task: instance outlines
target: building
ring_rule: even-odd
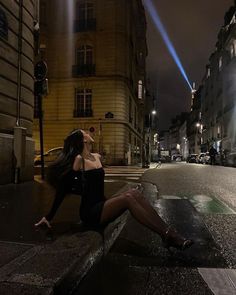
[[[183,124],[187,119],[189,114],[187,112],[183,112],[179,115],[177,115],[173,120],[172,118],[172,123],[169,129],[169,142],[170,146],[171,156],[173,156],[176,154],[180,154],[180,150],[181,138],[180,129]]]
[[[143,111],[145,99],[145,86],[146,82],[145,61],[147,53],[146,38],[146,23],[144,9],[141,0],[82,0],[67,1],[61,0],[41,0],[41,9],[40,30],[41,34],[40,49],[42,58],[46,60],[48,65],[49,95],[43,100],[44,122],[44,138],[45,150],[63,145],[63,139],[72,129],[79,128],[90,130],[95,140],[94,150],[102,154],[107,164],[133,164],[141,161],[143,138]],[[39,128],[37,118],[34,122],[34,136],[36,143],[36,149],[39,150]]]
[[[203,79],[203,89],[201,97],[202,103],[201,109],[203,128],[203,144],[208,150],[211,144],[221,153],[225,151],[231,152],[236,149],[236,107],[235,103],[236,87],[235,78],[236,80],[236,7],[234,4],[225,15],[224,24],[219,33],[215,51],[211,55],[206,69],[206,73]]]
[[[182,155],[182,159],[185,160],[186,160],[189,154],[189,143],[187,135],[187,120],[185,120],[182,124],[179,129],[180,149],[180,154]]]
[[[0,95],[0,184],[23,181],[33,179],[33,166],[34,142],[32,139],[33,123],[34,83],[34,25],[36,1],[14,1],[0,0]]]
[[[198,154],[201,152],[202,146],[202,129],[203,127],[201,119],[201,95],[203,88],[204,87],[200,86],[194,95],[193,103],[190,114],[189,114],[187,122],[187,138],[188,142],[189,154]]]
[[[153,89],[151,89],[150,81],[148,81],[147,86],[146,97],[145,106],[144,113],[145,111],[144,133],[144,158],[147,166],[151,161],[155,161],[155,160],[158,156],[158,120],[157,101],[156,97],[153,93]]]

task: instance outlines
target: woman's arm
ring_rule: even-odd
[[[75,170],[76,171],[81,170],[82,166],[82,159],[81,155],[77,155],[74,161],[73,166],[73,170]]]

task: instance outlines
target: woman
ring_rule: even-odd
[[[85,180],[85,185],[82,196],[80,210],[80,216],[82,221],[87,224],[94,226],[106,225],[121,215],[124,211],[129,210],[132,216],[139,222],[161,236],[165,247],[174,247],[181,250],[188,248],[193,244],[192,240],[183,237],[165,223],[149,203],[138,189],[131,189],[113,198],[106,200],[104,197],[104,172],[99,154],[91,153],[91,145],[94,141],[89,134],[82,130],[74,130],[65,140],[62,153],[56,161],[51,166],[48,173],[49,183],[53,184],[56,190],[55,200],[49,213],[38,222],[35,226],[45,224],[49,227],[51,227],[50,223],[66,194],[71,191],[73,184],[72,182],[76,177],[80,182],[82,173]]]

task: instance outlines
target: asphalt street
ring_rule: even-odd
[[[236,168],[180,163],[164,164],[159,168],[149,169],[143,173],[139,182],[155,184],[158,192],[149,192],[156,195],[156,199],[153,204],[158,213],[170,224],[183,234],[194,239],[195,243],[193,247],[184,252],[174,251],[172,255],[164,248],[158,235],[140,225],[131,217],[107,256],[103,260],[97,267],[93,269],[74,294],[169,294],[198,294],[207,294],[230,295],[236,294],[236,205]]]

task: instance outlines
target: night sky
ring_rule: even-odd
[[[234,2],[231,0],[153,0],[158,12],[165,27],[189,78],[190,82],[195,81],[198,87],[202,79],[205,72],[205,67],[211,54],[214,50],[217,39],[217,35],[224,22],[224,14]],[[147,35],[148,47],[147,70],[151,83],[151,92],[155,95],[157,99],[159,118],[159,130],[169,129],[171,118],[183,111],[190,111],[191,96],[189,87],[181,75],[164,44],[159,33],[153,24],[147,12],[146,11],[147,21]]]

